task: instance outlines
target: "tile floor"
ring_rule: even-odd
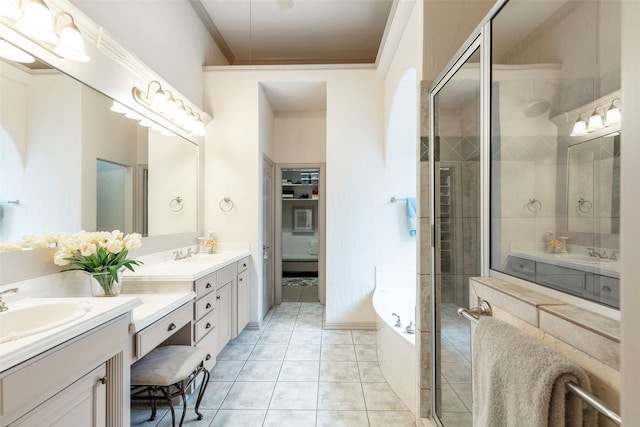
[[[205,427],[415,427],[414,417],[385,381],[377,362],[376,335],[374,331],[342,330],[323,330],[323,306],[317,303],[283,302],[268,313],[266,326],[260,330],[245,330],[220,352],[200,409],[204,416],[203,420],[197,422],[193,409],[195,398],[190,399],[185,425]],[[167,410],[159,411],[157,421],[146,421],[150,412],[137,404],[132,409],[131,426],[171,426],[171,418]]]
[[[441,355],[442,413],[441,419],[446,427],[472,427],[472,417],[471,362],[470,335],[470,321],[456,314],[458,306],[454,304],[443,303],[441,307]]]

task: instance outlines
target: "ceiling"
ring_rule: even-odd
[[[375,63],[378,52],[392,7],[393,0],[189,0],[194,8],[231,65],[290,64],[322,64]],[[292,6],[286,9],[287,3]]]

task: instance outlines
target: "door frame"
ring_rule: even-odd
[[[275,304],[281,304],[282,300],[282,286],[281,282],[282,274],[282,184],[282,169],[308,168],[319,169],[318,192],[318,204],[317,209],[318,225],[318,297],[320,304],[325,305],[326,301],[326,188],[325,163],[276,163],[275,168],[275,215],[274,219],[275,225],[275,230],[274,239],[275,247],[273,252],[275,297]]]
[[[262,201],[262,209],[263,231],[260,239],[263,247],[261,250],[262,258],[261,263],[262,267],[261,271],[263,280],[262,287],[262,297],[259,303],[261,307],[262,313],[260,321],[262,321],[271,307],[276,303],[275,292],[275,260],[273,255],[275,252],[275,239],[276,235],[275,220],[275,211],[277,203],[276,190],[275,164],[267,155],[263,153],[263,167],[261,179],[263,180],[262,189],[264,192],[264,169],[266,164],[272,172],[272,183],[269,189],[271,202],[270,222],[268,225],[264,220],[266,208],[265,203],[267,202],[263,196]],[[272,266],[270,271],[266,274],[270,276],[272,289],[271,290],[270,307],[266,310],[264,305],[265,297],[264,292],[266,288],[266,283],[264,283],[265,274],[264,269],[266,268],[264,254],[265,250],[270,250],[270,261]],[[264,241],[264,230],[271,229],[271,242]],[[270,243],[270,247],[265,249],[264,246]]]

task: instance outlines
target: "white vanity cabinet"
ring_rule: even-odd
[[[237,335],[237,326],[235,325],[237,317],[237,311],[232,308],[236,305],[237,291],[237,266],[235,262],[218,270],[218,285],[217,292],[218,330],[218,352],[233,338]]]
[[[205,367],[209,370],[215,366],[216,361],[215,357],[218,351],[218,340],[216,332],[218,328],[218,311],[217,294],[218,272],[214,272],[194,281],[194,290],[196,293],[196,300],[193,306],[193,334],[195,346],[203,349],[208,352],[205,361]]]
[[[245,257],[237,262],[237,269],[238,273],[237,278],[237,335],[248,325],[250,318],[250,283],[249,270],[248,270],[250,259],[249,257]]]
[[[0,374],[0,426],[40,427],[45,425],[68,426],[123,426],[122,414],[124,409],[123,386],[127,379],[122,375],[125,368],[125,356],[128,352],[130,314],[124,314],[116,318],[6,370]]]

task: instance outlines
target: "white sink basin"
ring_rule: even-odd
[[[27,305],[13,308],[9,304],[9,310],[4,312],[0,313],[0,343],[11,341],[24,337],[40,333],[63,325],[78,319],[91,310],[92,306],[89,302],[63,301],[48,302],[39,301],[37,302],[31,302]]]
[[[217,253],[213,254],[203,253],[199,253],[192,256],[179,261],[179,262],[190,263],[213,263],[223,261],[230,258],[231,256],[227,254],[219,254]]]

